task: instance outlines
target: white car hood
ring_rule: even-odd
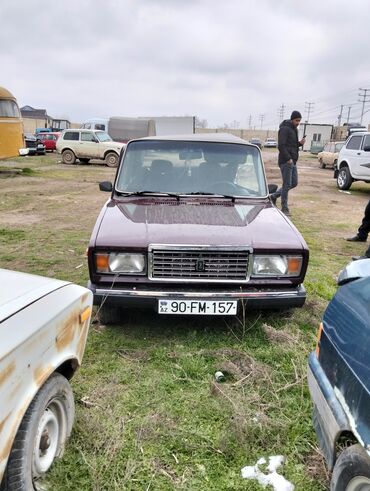
[[[69,284],[68,282],[14,271],[0,269],[0,323],[17,312],[51,292]]]

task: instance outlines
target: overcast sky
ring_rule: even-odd
[[[260,114],[264,115],[263,128],[275,128],[279,121],[278,112],[280,106],[285,103],[285,118],[293,108],[305,113],[305,102],[315,102],[309,122],[335,123],[342,104],[353,105],[350,115],[352,121],[359,121],[361,110],[358,94],[358,88],[370,88],[370,3],[366,0],[227,0],[65,0],[61,1],[29,0],[0,0],[0,84],[13,92],[20,104],[46,109],[52,117],[67,117],[75,123],[93,117],[126,116],[197,115],[211,126],[232,125],[247,128],[250,114],[253,126],[260,127]],[[369,110],[363,121],[370,124],[370,101],[365,108]],[[348,106],[343,109],[343,121],[347,120]]]

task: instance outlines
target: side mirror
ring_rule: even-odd
[[[365,145],[363,149],[365,152],[370,152],[370,145]]]
[[[269,194],[272,194],[276,192],[278,188],[279,187],[275,184],[269,184],[268,186],[268,190]]]
[[[112,192],[113,188],[113,186],[111,182],[109,181],[99,182],[99,187],[100,191],[108,192]]]
[[[360,278],[370,277],[370,259],[360,259],[350,263],[339,273],[337,282],[338,286],[340,286]]]

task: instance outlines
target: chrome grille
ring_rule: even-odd
[[[161,249],[153,248],[149,253],[150,263],[150,267],[149,271],[151,279],[174,280],[205,281],[246,281],[248,276],[249,256],[249,250],[244,250],[194,249],[185,247],[181,249]]]

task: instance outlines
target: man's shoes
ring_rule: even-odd
[[[354,261],[365,259],[370,259],[370,258],[365,255],[361,256],[353,256],[352,259]]]
[[[288,208],[283,208],[282,211],[286,216],[290,217],[291,215],[291,214]]]
[[[345,240],[352,242],[366,242],[367,240],[367,238],[361,238],[360,236],[356,235],[355,236],[348,238]]]

